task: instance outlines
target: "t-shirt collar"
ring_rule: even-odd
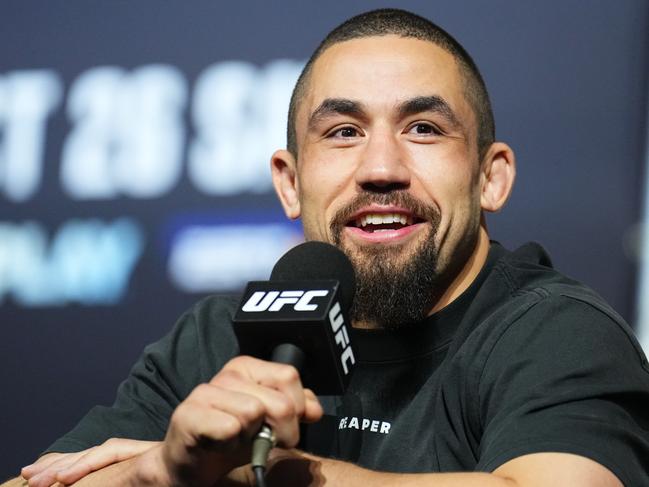
[[[378,330],[352,329],[352,344],[357,360],[362,363],[380,363],[397,362],[409,360],[446,349],[453,337],[462,319],[496,261],[501,255],[502,248],[498,243],[492,242],[488,256],[484,266],[472,284],[456,299],[441,310],[417,323],[413,323],[401,329],[395,330]]]

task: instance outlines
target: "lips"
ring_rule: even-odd
[[[345,238],[360,245],[387,244],[398,244],[405,243],[413,237],[438,226],[440,218],[437,208],[414,197],[404,190],[383,193],[363,192],[339,209],[334,215],[329,225],[332,233],[332,239],[336,245],[342,245]]]
[[[412,224],[414,219],[409,215],[405,215],[397,213],[388,213],[384,214],[378,213],[371,213],[362,215],[356,218],[355,223],[356,227],[370,232],[377,231],[384,229],[395,229]]]
[[[383,209],[379,210],[375,209],[366,209],[357,212],[347,221],[347,226],[357,228],[365,232],[371,233],[390,230],[398,230],[424,221],[407,210],[401,209]]]
[[[369,243],[387,243],[400,241],[422,226],[419,225],[426,221],[407,209],[400,207],[383,207],[372,205],[374,206],[364,208],[354,213],[347,222],[346,227],[346,231],[353,237],[360,239]]]

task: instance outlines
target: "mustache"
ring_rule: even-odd
[[[378,193],[366,192],[358,194],[353,200],[343,206],[336,212],[329,225],[336,244],[340,243],[340,237],[343,229],[349,221],[352,215],[364,207],[373,204],[398,206],[407,209],[416,216],[432,223],[434,228],[438,225],[441,218],[439,211],[436,206],[427,204],[416,198],[405,190],[399,190],[383,193]]]

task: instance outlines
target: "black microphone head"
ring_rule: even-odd
[[[241,353],[264,359],[290,363],[298,368],[304,385],[322,395],[342,394],[349,382],[355,359],[348,329],[351,325],[348,315],[355,293],[355,277],[352,265],[343,252],[331,245],[320,242],[308,242],[292,248],[278,261],[273,270],[269,281],[249,281],[233,320],[234,330],[238,340]],[[304,367],[300,370],[298,362],[303,362]],[[302,356],[304,360],[294,360]]]
[[[340,284],[342,305],[345,310],[350,309],[355,293],[355,272],[349,259],[341,250],[330,244],[317,241],[309,241],[292,248],[278,260],[271,273],[271,281],[328,280],[337,280]]]

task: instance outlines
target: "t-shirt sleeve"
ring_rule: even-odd
[[[102,443],[109,438],[116,437],[145,440],[160,440],[164,438],[172,412],[189,394],[197,384],[208,381],[227,360],[236,354],[236,344],[230,326],[218,326],[224,321],[229,324],[227,308],[210,306],[210,301],[205,300],[183,315],[168,334],[158,341],[146,347],[125,381],[119,386],[114,404],[110,407],[94,406],[72,430],[52,444],[45,452],[68,452],[79,451]]]
[[[607,467],[627,486],[647,485],[649,462],[649,372],[645,357],[628,327],[592,305],[567,296],[550,296],[540,301],[507,328],[488,355],[479,383],[479,412],[483,429],[478,470],[491,471],[515,457],[535,452],[565,452],[587,457]]]

